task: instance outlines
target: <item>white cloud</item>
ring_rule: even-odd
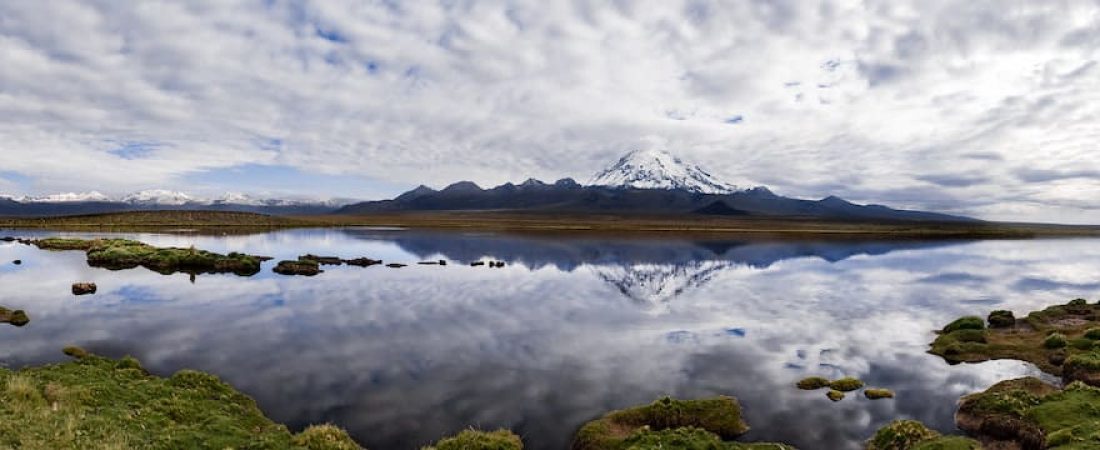
[[[586,177],[630,147],[656,141],[736,184],[766,183],[781,193],[813,197],[834,193],[860,201],[974,214],[993,219],[1099,221],[1097,177],[1080,175],[1099,172],[1100,77],[1095,62],[1100,40],[1100,7],[1094,1],[821,1],[415,2],[86,2],[51,0],[0,4],[0,149],[6,169],[32,177],[37,189],[95,189],[117,191],[152,187],[185,188],[187,175],[247,163],[290,165],[311,172],[361,175],[367,180],[413,186],[471,179],[484,185],[527,178]],[[111,151],[131,141],[156,144],[151,150],[129,159]]]

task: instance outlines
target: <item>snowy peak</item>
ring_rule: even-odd
[[[85,202],[106,202],[111,201],[109,197],[97,191],[79,193],[71,192],[35,197],[24,197],[16,199],[17,201],[24,202],[49,203],[62,203]]]
[[[146,190],[137,192],[127,195],[121,199],[122,202],[137,205],[184,205],[195,201],[194,197],[182,192],[157,189],[152,190]]]
[[[656,150],[635,150],[622,157],[613,165],[595,175],[589,184],[595,186],[642,189],[657,189],[680,190],[708,194],[728,194],[739,190],[736,186],[720,181],[698,166],[687,164],[666,151]]]

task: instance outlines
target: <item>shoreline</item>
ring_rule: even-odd
[[[668,237],[802,239],[1014,239],[1100,237],[1100,226],[1005,223],[1001,222],[880,222],[816,219],[793,217],[744,217],[612,215],[602,214],[561,214],[506,212],[456,212],[390,213],[366,215],[269,216],[260,214],[204,211],[148,211],[74,216],[28,218],[0,218],[0,229],[25,230],[142,232],[140,231],[204,234],[249,234],[300,228],[396,227],[401,228],[469,232],[500,232],[547,235]]]

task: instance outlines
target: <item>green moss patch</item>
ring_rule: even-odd
[[[684,427],[675,429],[657,430],[646,428],[638,430],[624,441],[624,448],[632,450],[666,450],[670,449],[687,450],[795,450],[791,446],[774,443],[745,443],[722,441],[717,435],[695,427]]]
[[[1030,313],[1024,318],[1016,320],[1015,325],[1010,327],[978,327],[973,316],[956,320],[942,330],[932,344],[930,353],[943,357],[948,363],[978,362],[996,359],[1013,359],[1030,362],[1045,372],[1063,377],[1067,382],[1077,380],[1100,386],[1100,366],[1093,370],[1090,365],[1076,364],[1070,374],[1063,370],[1066,360],[1079,363],[1098,350],[1088,335],[1091,329],[1100,329],[1100,306],[1076,300],[1067,304],[1052,306],[1043,310]],[[1100,332],[1093,332],[1093,337],[1100,337]]]
[[[832,389],[843,392],[848,392],[857,390],[863,387],[864,383],[860,380],[852,377],[845,377],[843,378],[831,381],[829,385]]]
[[[0,323],[7,323],[19,327],[26,325],[30,320],[27,314],[22,310],[10,310],[0,306]]]
[[[1006,328],[1014,326],[1016,322],[1016,319],[1012,311],[1004,310],[995,310],[990,313],[987,319],[990,327],[995,328]]]
[[[648,405],[611,412],[582,426],[575,436],[572,447],[576,450],[590,450],[623,449],[627,448],[626,439],[642,428],[656,431],[692,427],[700,429],[715,435],[719,440],[727,440],[735,438],[748,431],[749,427],[742,419],[740,406],[735,398],[724,396],[698,400],[678,400],[667,397],[662,398]]]
[[[797,382],[796,385],[799,389],[806,390],[815,390],[827,387],[829,386],[830,382],[828,379],[822,377],[814,376],[805,378]]]
[[[272,271],[282,275],[296,275],[313,276],[323,272],[320,268],[320,263],[314,260],[294,260],[296,261],[288,260],[279,261]]]
[[[1063,391],[1034,378],[1023,378],[999,383],[983,392],[963,397],[957,417],[957,423],[960,428],[992,443],[1009,443],[1023,448],[1078,449],[1100,448],[1100,399],[1100,390],[1080,382],[1070,383]]]
[[[826,397],[831,401],[836,402],[844,399],[846,395],[844,392],[835,389],[831,389],[826,393]]]
[[[443,439],[433,446],[425,447],[421,450],[521,450],[523,445],[520,437],[507,430],[499,430],[490,432],[473,430],[466,430],[453,437]]]
[[[333,427],[316,428],[294,435],[262,414],[253,400],[211,375],[189,370],[181,371],[168,378],[149,376],[134,359],[113,360],[84,353],[80,359],[68,363],[35,367],[14,371],[0,368],[0,448],[76,448],[99,449],[122,448],[172,449],[183,448],[239,448],[345,450],[359,448],[344,432]]]
[[[985,321],[981,318],[977,316],[967,316],[958,319],[949,324],[942,329],[942,333],[950,333],[959,330],[980,330],[985,329]]]
[[[895,396],[894,392],[888,389],[876,388],[869,388],[864,391],[865,397],[872,400],[892,398]]]
[[[31,242],[38,248],[48,250],[81,250],[86,252],[89,266],[118,270],[144,267],[162,274],[170,274],[179,272],[195,274],[208,273],[232,273],[244,276],[254,275],[260,271],[262,258],[255,256],[238,253],[231,253],[224,255],[194,248],[155,247],[141,242],[123,239],[100,239],[88,240],[57,238],[49,238]]]

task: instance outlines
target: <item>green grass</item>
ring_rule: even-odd
[[[980,435],[995,431],[997,439],[1015,442],[1026,448],[1046,448],[1064,450],[1091,449],[1100,448],[1100,390],[1080,382],[1070,383],[1065,389],[1060,390],[1035,378],[1024,378],[998,383],[986,391],[964,397],[961,401],[958,416],[960,425],[963,429]]]
[[[32,242],[35,246],[47,250],[82,250],[86,252],[87,261],[90,266],[118,270],[135,268],[140,266],[164,274],[180,272],[189,273],[232,273],[243,276],[249,276],[259,272],[261,265],[261,258],[255,256],[238,253],[224,255],[194,248],[159,248],[137,241],[122,239],[98,239],[88,240],[57,238],[49,238]]]
[[[474,430],[465,430],[455,436],[441,440],[433,446],[424,447],[423,450],[521,450],[523,446],[521,439],[516,435],[507,430],[499,430],[490,432]]]
[[[943,436],[920,442],[911,450],[980,450],[982,447],[978,441],[966,437],[958,436]]]
[[[16,371],[0,368],[0,448],[46,449],[59,448],[110,449],[138,448],[153,449],[204,448],[307,449],[351,450],[359,448],[344,432],[334,427],[312,428],[295,436],[284,426],[273,422],[262,414],[253,400],[211,375],[185,369],[167,378],[151,376],[132,358],[113,360],[70,349],[69,353],[82,355],[79,359],[67,363],[28,368]]]

